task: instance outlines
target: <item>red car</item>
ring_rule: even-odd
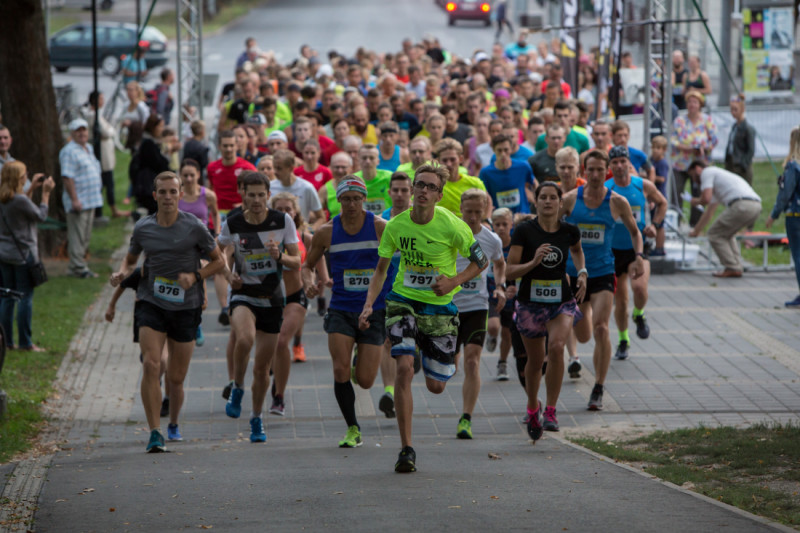
[[[448,24],[452,26],[458,20],[474,20],[483,21],[486,26],[491,25],[491,4],[487,2],[483,1],[447,0],[444,5],[446,11],[448,15]]]

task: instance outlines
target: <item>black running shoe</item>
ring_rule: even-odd
[[[543,433],[544,428],[543,428],[541,412],[541,402],[539,406],[534,415],[529,417],[527,423],[527,430],[529,437],[535,441],[540,439]]]
[[[647,339],[650,334],[650,329],[646,319],[644,315],[637,316],[633,316],[633,320],[636,325],[636,332],[637,336],[641,339]]]
[[[588,404],[588,410],[593,411],[598,411],[603,409],[603,385],[596,384],[593,389]]]
[[[570,378],[575,379],[580,378],[580,374],[582,367],[580,360],[576,358],[576,359],[571,360],[568,366],[568,373]]]
[[[399,473],[410,473],[416,471],[415,460],[416,462],[416,455],[414,449],[409,446],[405,446],[399,454],[398,459],[395,465],[395,471]]]
[[[230,381],[223,389],[222,394],[223,399],[228,400],[230,397],[231,391],[234,384],[234,381]]]
[[[629,356],[629,342],[622,340],[619,344],[617,349],[613,357],[618,360],[626,360]]]
[[[221,311],[218,317],[218,320],[221,325],[225,326],[229,326],[230,324],[230,318],[228,312],[228,308],[226,307],[221,310]]]
[[[379,410],[385,414],[386,418],[392,419],[396,417],[393,395],[389,392],[385,392],[382,396],[379,401]]]
[[[542,365],[542,376],[545,376],[547,368],[547,361],[544,361]]]
[[[160,412],[160,417],[167,417],[169,414],[169,399],[168,397],[164,397],[162,401]]]

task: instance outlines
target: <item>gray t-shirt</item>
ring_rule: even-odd
[[[26,263],[27,257],[31,254],[34,262],[38,262],[37,222],[46,220],[48,212],[48,206],[44,203],[37,207],[25,194],[16,194],[8,203],[0,205],[3,215],[0,219],[0,261],[9,264],[21,265]],[[19,249],[12,238],[12,232],[19,244]]]
[[[178,273],[193,273],[199,270],[201,255],[210,253],[217,246],[214,238],[200,220],[193,214],[180,212],[176,221],[170,227],[163,227],[158,224],[155,214],[144,217],[137,222],[130,241],[129,253],[138,255],[144,252],[145,256],[142,279],[137,290],[137,298],[151,303],[166,310],[184,310],[199,308],[203,302],[202,284],[196,283],[186,291],[177,284]]]
[[[322,208],[317,192],[313,185],[309,182],[301,178],[297,178],[291,186],[286,187],[277,179],[270,182],[270,193],[272,197],[280,192],[287,192],[297,197],[301,212],[305,220],[309,221],[309,213],[321,210]]]
[[[490,268],[486,268],[475,278],[464,282],[461,286],[461,290],[453,296],[453,302],[457,307],[460,313],[472,311],[489,310],[487,280]],[[497,235],[486,227],[482,227],[480,232],[474,236],[483,251],[484,255],[492,262],[503,258],[502,241]],[[458,254],[456,261],[457,272],[461,272],[469,266],[470,260]]]

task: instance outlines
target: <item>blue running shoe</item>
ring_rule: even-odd
[[[242,398],[244,394],[244,389],[233,386],[230,397],[227,403],[225,409],[227,416],[234,418],[239,418],[241,414],[241,404]]]
[[[169,424],[167,430],[168,435],[167,436],[168,441],[183,441],[182,436],[180,433],[178,424]]]
[[[203,346],[205,342],[205,340],[202,329],[202,326],[199,325],[197,328],[196,335],[196,346],[199,347]]]
[[[163,436],[159,430],[152,430],[148,444],[146,450],[147,453],[159,453],[166,452],[166,448]]]
[[[250,441],[254,443],[265,442],[267,438],[263,428],[262,417],[255,417],[250,419],[251,432],[250,437]]]

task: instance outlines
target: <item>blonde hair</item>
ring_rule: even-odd
[[[294,219],[293,220],[299,233],[304,233],[305,229],[305,221],[302,215],[297,197],[289,192],[280,192],[271,196],[269,202],[271,208],[275,208],[276,203],[281,200],[285,200],[291,202],[295,213]]]
[[[790,143],[789,152],[784,162],[784,168],[790,161],[796,161],[800,162],[800,126],[799,126],[792,129],[790,136]]]
[[[27,175],[27,168],[25,164],[19,161],[12,161],[4,165],[0,177],[0,203],[4,204],[10,201],[21,190]]]
[[[555,156],[556,164],[559,164],[563,161],[569,159],[574,161],[578,166],[580,163],[580,158],[576,149],[570,146],[566,146],[568,147],[563,147],[556,152]]]
[[[493,222],[497,219],[504,218],[510,219],[513,224],[513,212],[509,208],[501,207],[494,210],[491,215],[491,219]]]
[[[463,192],[461,196],[461,203],[471,200],[481,200],[484,204],[488,204],[488,196],[485,191],[477,188],[470,188]]]

